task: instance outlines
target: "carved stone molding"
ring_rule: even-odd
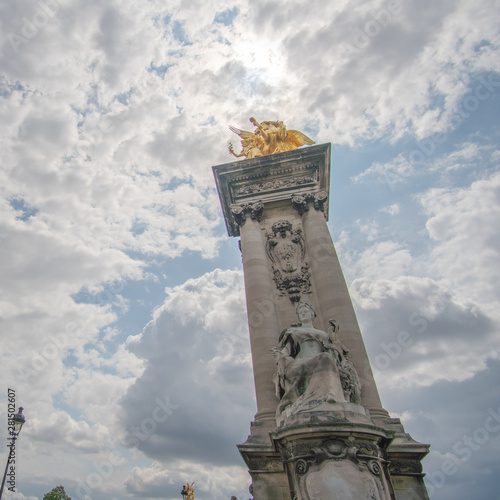
[[[392,497],[384,469],[388,466],[382,451],[374,441],[359,439],[332,437],[285,442],[280,446],[284,462],[288,467],[293,476],[295,490],[301,500],[312,500],[316,498],[331,498],[336,500],[346,498],[343,493],[346,487],[357,500],[388,500]]]
[[[278,289],[283,295],[287,293],[292,302],[299,302],[302,293],[310,293],[311,284],[310,279],[309,265],[305,260],[305,243],[303,238],[301,229],[294,229],[291,223],[286,220],[280,220],[271,225],[272,233],[267,233],[267,252],[273,266],[273,278]]]
[[[263,214],[264,206],[262,202],[258,201],[259,202],[245,204],[235,205],[231,206],[231,213],[234,219],[238,226],[241,226],[245,222],[247,213],[248,215],[249,213],[252,220],[256,220],[260,222]]]
[[[389,471],[391,475],[407,475],[422,474],[423,468],[421,462],[418,460],[411,459],[407,460],[401,459],[393,460],[389,463]]]
[[[236,205],[260,201],[266,205],[277,203],[283,204],[288,203],[293,194],[306,193],[315,193],[321,190],[328,192],[330,183],[330,144],[316,146],[233,162],[213,167],[214,175],[227,229],[230,236],[240,236],[240,227],[236,222],[232,214],[232,208]]]
[[[312,465],[320,466],[326,460],[330,460],[339,461],[348,459],[356,463],[365,463],[382,460],[382,453],[378,446],[372,442],[359,440],[351,441],[339,438],[328,438],[318,442],[311,441],[307,443],[300,443],[290,442],[286,444],[282,450],[283,457],[285,463],[295,462],[295,468],[299,474],[305,474]],[[369,468],[373,474],[378,475],[381,473],[381,469],[372,464]]]
[[[313,185],[317,182],[313,175],[303,175],[305,176],[271,180],[250,185],[246,185],[236,189],[234,194],[239,197],[252,194],[269,192],[278,190]]]
[[[323,190],[316,193],[304,194],[297,194],[293,195],[291,200],[293,206],[298,212],[300,216],[301,216],[309,210],[309,203],[312,202],[315,209],[324,213],[325,213],[326,204],[328,197],[327,192]]]
[[[259,458],[252,458],[247,461],[247,463],[249,470],[254,471],[266,472],[275,473],[279,473],[284,471],[284,466],[282,461],[274,458],[261,457]]]

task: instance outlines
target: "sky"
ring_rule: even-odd
[[[198,500],[248,499],[250,478],[235,445],[246,440],[256,409],[238,240],[227,235],[211,167],[233,161],[227,150],[230,141],[238,152],[241,144],[227,126],[253,131],[249,120],[283,120],[288,128],[302,131],[318,144],[332,143],[329,227],[339,255],[385,408],[402,421],[413,438],[432,447],[423,463],[431,500],[499,500],[500,450],[500,147],[500,2],[496,0],[321,0],[272,2],[268,0],[3,0],[0,4],[0,330],[0,461],[6,460],[8,396],[25,408],[26,421],[16,446],[16,493],[6,493],[5,499],[39,500],[56,485],[63,485],[72,500],[179,499],[183,482],[196,482]]]

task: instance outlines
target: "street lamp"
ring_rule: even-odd
[[[8,469],[12,459],[15,457],[15,442],[20,433],[22,427],[26,420],[24,415],[22,414],[23,410],[23,407],[19,407],[18,413],[13,416],[12,420],[14,424],[14,430],[11,430],[10,433],[12,435],[9,453],[3,478],[2,483],[0,490],[0,500],[2,497]]]

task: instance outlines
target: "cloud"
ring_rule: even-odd
[[[154,462],[151,467],[145,468],[136,467],[132,470],[125,483],[128,492],[140,497],[157,498],[176,498],[180,493],[183,484],[194,483],[197,492],[196,496],[203,495],[204,498],[217,498],[221,495],[228,498],[233,495],[240,497],[248,494],[247,488],[242,488],[242,484],[248,482],[247,471],[242,467],[217,467],[194,463],[178,463],[176,469],[165,468],[158,462]],[[194,476],[198,479],[193,481]]]
[[[496,353],[500,346],[498,339],[498,323],[476,304],[465,302],[446,286],[428,278],[406,276],[390,280],[380,279],[374,282],[364,279],[355,280],[350,288],[353,298],[359,306],[358,314],[378,384],[394,388],[419,385],[431,385],[440,380],[463,381],[485,369],[487,360],[498,357]]]
[[[108,429],[103,425],[99,423],[91,426],[86,421],[75,421],[65,412],[60,410],[48,415],[41,415],[31,410],[29,420],[29,428],[27,431],[28,439],[32,439],[46,444],[56,442],[61,447],[74,453],[96,453],[109,447],[110,443],[110,437]],[[23,429],[23,438],[25,433]]]
[[[381,211],[387,213],[392,216],[397,215],[400,213],[400,205],[397,203],[392,204],[392,205],[382,208]]]
[[[216,270],[168,290],[165,303],[155,311],[155,316],[139,336],[129,338],[128,345],[131,352],[145,360],[145,371],[128,390],[121,403],[123,408],[122,423],[126,431],[126,442],[138,448],[147,455],[168,465],[174,460],[183,459],[215,465],[230,465],[237,459],[235,443],[244,441],[247,431],[247,423],[254,410],[254,395],[243,296],[241,271]],[[154,439],[149,439],[147,432],[148,425],[155,427]],[[176,407],[169,412],[164,408],[170,404]],[[154,415],[162,413],[156,420]]]
[[[140,3],[43,0],[35,2],[23,0],[0,3],[0,137],[0,251],[1,379],[16,391],[34,427],[26,427],[26,469],[33,479],[23,494],[31,500],[63,480],[75,487],[75,477],[86,478],[117,446],[125,461],[91,495],[97,499],[122,497],[127,476],[131,494],[152,494],[162,481],[188,480],[188,470],[203,478],[199,491],[218,499],[240,479],[235,443],[244,441],[255,406],[241,272],[228,270],[224,227],[210,165],[228,162],[227,142],[235,139],[226,125],[249,128],[248,118],[284,120],[288,127],[304,131],[319,143],[331,141],[348,153],[347,166],[359,147],[366,151],[364,171],[347,174],[358,181],[381,179],[383,183],[344,182],[346,198],[357,196],[356,214],[339,207],[346,226],[339,248],[346,274],[354,279],[352,290],[372,355],[388,354],[380,345],[398,341],[398,334],[411,328],[412,344],[379,375],[387,388],[394,381],[415,388],[414,376],[428,389],[477,380],[488,371],[496,352],[498,278],[497,197],[497,140],[493,124],[483,118],[488,111],[494,116],[498,92],[498,31],[495,0],[425,2],[372,0],[276,4],[268,1]],[[418,421],[413,407],[404,410]],[[440,430],[445,417],[433,424]],[[170,491],[177,498],[180,484]],[[407,320],[416,311],[413,326]]]
[[[421,252],[413,255],[402,245],[389,240],[376,241],[361,251],[344,253],[348,240],[345,234],[338,244],[342,260],[348,267],[348,274],[355,276],[350,288],[378,380],[382,386],[399,387],[406,385],[433,385],[437,380],[460,381],[467,380],[486,368],[488,360],[497,359],[500,351],[498,332],[500,328],[496,299],[499,295],[497,270],[500,265],[497,223],[499,200],[499,175],[495,173],[464,188],[433,188],[416,197],[427,215],[425,227],[429,239],[428,246],[423,246]],[[367,236],[368,243],[373,239],[370,232]]]
[[[497,493],[496,477],[498,473],[497,449],[500,437],[500,409],[497,404],[496,387],[500,365],[498,361],[489,361],[487,369],[479,372],[465,381],[441,381],[430,387],[415,387],[408,391],[381,391],[384,405],[394,416],[398,410],[413,409],[404,413],[405,430],[418,440],[431,443],[431,452],[423,461],[429,493],[441,500],[451,500],[455,498],[472,498],[477,490],[477,478],[480,477],[483,485],[481,498],[494,498]]]
[[[368,182],[374,179],[379,182],[387,184],[392,192],[409,183],[418,181],[431,173],[435,173],[445,178],[462,171],[476,169],[479,162],[485,165],[495,164],[497,152],[496,139],[488,137],[478,138],[472,137],[458,145],[453,149],[444,151],[443,144],[452,140],[444,134],[435,134],[431,137],[415,142],[414,149],[408,152],[401,153],[395,158],[387,162],[374,162],[367,169],[352,177],[352,181],[356,183]]]
[[[500,186],[500,175],[495,173],[483,179],[475,181],[467,188],[443,189],[431,189],[418,198],[428,217],[426,228],[431,239],[435,244],[431,254],[432,270],[438,272],[475,301],[482,303],[491,315],[498,318],[498,310],[494,304],[500,292],[498,271],[500,267],[500,237],[497,221],[499,216]]]

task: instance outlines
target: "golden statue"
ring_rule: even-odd
[[[183,489],[181,492],[182,496],[187,500],[194,500],[194,492],[197,488],[193,485],[196,483],[192,482],[191,484],[187,483],[183,485]]]
[[[252,158],[296,149],[303,145],[311,145],[316,143],[300,131],[292,130],[287,130],[282,121],[265,121],[259,124],[252,116],[249,121],[258,129],[254,133],[240,130],[229,125],[230,130],[241,137],[242,150],[240,154],[236,154],[231,143],[228,151],[236,157],[241,157]]]

